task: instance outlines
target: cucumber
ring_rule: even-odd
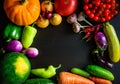
[[[74,68],[71,69],[71,72],[75,74],[83,76],[88,78],[89,76],[90,78],[90,74],[87,72],[79,68],[74,67]]]
[[[97,65],[88,65],[86,68],[87,71],[91,74],[98,77],[106,79],[113,81],[114,79],[114,75],[108,70],[104,68]]]
[[[55,84],[52,80],[44,78],[32,78],[34,79],[29,79],[24,82],[23,84]]]

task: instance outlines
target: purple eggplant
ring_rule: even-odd
[[[16,40],[13,40],[9,42],[6,47],[7,51],[12,52],[20,52],[21,51],[23,47],[20,41]]]
[[[30,47],[32,48],[28,48],[24,50],[23,51],[24,54],[31,58],[33,58],[37,57],[39,53],[37,48]]]
[[[96,44],[97,45],[99,49],[104,50],[106,49],[108,43],[105,35],[101,32],[97,32],[94,37]]]
[[[102,54],[97,50],[99,49],[97,49],[92,52],[93,60],[93,61],[99,65],[100,65],[107,68],[112,69],[113,67],[113,63],[111,62],[107,59],[100,55]]]

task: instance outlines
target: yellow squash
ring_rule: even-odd
[[[103,30],[107,38],[108,42],[108,46],[109,56],[112,62],[118,62],[120,59],[120,45],[118,37],[114,28],[113,25],[112,25],[108,22],[106,22],[104,26]]]

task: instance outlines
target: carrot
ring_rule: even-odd
[[[88,78],[95,82],[95,84],[111,84],[113,83],[109,80],[101,78],[91,76]]]
[[[94,82],[86,78],[72,73],[68,72],[60,72],[58,82],[58,84],[96,84]]]

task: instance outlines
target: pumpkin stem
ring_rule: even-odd
[[[21,4],[25,4],[28,0],[21,0]]]

